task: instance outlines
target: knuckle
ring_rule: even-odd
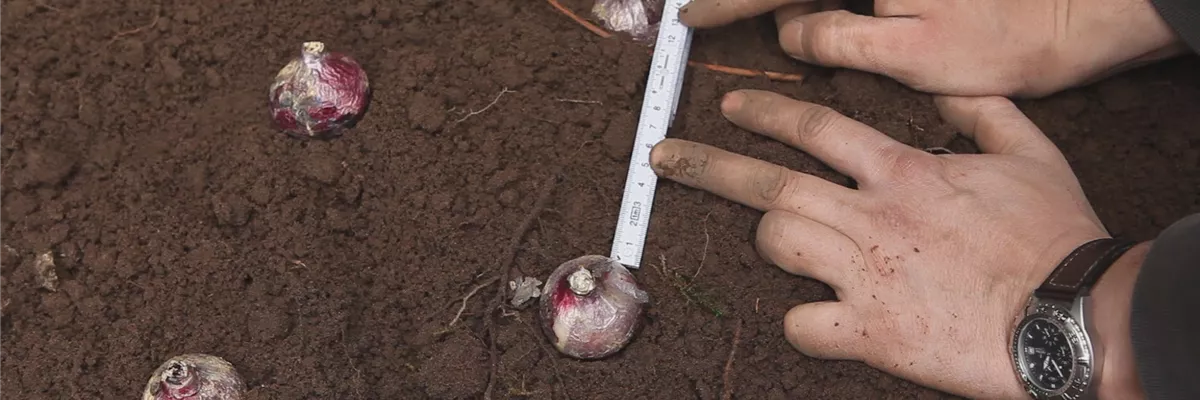
[[[897,183],[904,184],[930,181],[941,175],[940,171],[943,167],[941,158],[922,152],[908,151],[897,143],[879,148],[877,159],[882,160],[879,165],[884,169],[881,173]]]
[[[816,105],[807,108],[801,111],[798,115],[794,130],[794,134],[798,143],[804,144],[816,142],[823,136],[829,133],[835,126],[840,116],[835,110],[825,106]]]
[[[814,60],[821,63],[836,63],[840,55],[839,50],[842,44],[836,26],[836,19],[832,18],[817,20],[810,24],[805,24],[801,33],[802,50],[810,56]]]
[[[757,171],[749,181],[751,191],[764,206],[769,209],[776,209],[783,202],[788,184],[788,180],[782,167],[771,165],[759,167],[759,171]]]
[[[792,58],[803,58],[804,54],[803,33],[803,26],[792,21],[788,21],[779,27],[778,32],[778,40],[783,51]]]
[[[769,263],[775,265],[777,261],[775,256],[779,251],[781,240],[780,226],[782,222],[782,211],[774,210],[769,210],[761,219],[755,235],[755,244],[756,250],[763,259]]]

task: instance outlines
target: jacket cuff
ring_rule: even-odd
[[[1196,316],[1200,307],[1200,290],[1196,286],[1200,281],[1200,212],[1180,220],[1164,230],[1151,245],[1134,285],[1130,320],[1132,345],[1138,375],[1148,399],[1200,399],[1200,380],[1196,379],[1196,374],[1200,369],[1200,319]]]
[[[1200,52],[1200,1],[1194,0],[1151,0],[1160,15],[1167,23],[1194,52]]]

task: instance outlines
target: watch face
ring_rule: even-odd
[[[1052,392],[1063,388],[1071,380],[1074,369],[1074,356],[1072,347],[1066,334],[1059,325],[1047,319],[1037,318],[1030,321],[1022,327],[1018,346],[1020,366],[1034,384],[1043,390]]]

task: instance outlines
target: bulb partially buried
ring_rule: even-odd
[[[369,95],[369,85],[366,73],[354,59],[345,54],[327,51],[323,42],[305,42],[299,56],[294,58],[278,72],[270,90],[270,112],[275,126],[289,135],[308,138],[329,138],[341,135],[343,131],[358,122],[366,108]]]
[[[596,0],[591,11],[595,17],[600,19],[608,30],[628,33],[635,41],[652,43],[657,34],[663,10],[664,4],[663,0]]]
[[[245,392],[245,386],[242,379],[231,364],[222,358],[205,354],[184,354],[170,359],[158,367],[149,379],[142,396],[142,400],[241,400]]]
[[[563,263],[550,275],[540,297],[540,314],[543,330],[560,352],[569,356],[581,359],[597,359],[612,355],[626,346],[640,326],[645,305],[649,302],[649,295],[638,286],[631,273],[620,263],[610,258],[596,255],[587,255]]]

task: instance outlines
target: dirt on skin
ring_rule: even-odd
[[[561,167],[564,178],[516,253],[517,272],[543,279],[557,264],[584,254],[608,254],[651,53],[643,45],[596,37],[540,1],[499,0],[299,3],[72,0],[13,0],[3,3],[3,114],[2,383],[6,399],[134,399],[154,368],[173,355],[198,351],[223,356],[241,371],[255,399],[481,398],[491,370],[485,312],[498,286],[487,286],[468,301],[459,323],[444,333],[467,291],[497,275],[510,238],[530,210],[548,171]],[[759,213],[715,196],[664,181],[657,195],[643,269],[635,272],[654,300],[644,329],[622,353],[601,362],[580,362],[557,356],[536,328],[533,308],[498,317],[495,398],[550,399],[718,399],[736,320],[744,323],[730,381],[735,399],[948,398],[858,363],[812,360],[793,350],[782,335],[781,316],[795,304],[833,298],[820,282],[794,277],[762,261],[752,244]],[[1093,204],[1113,233],[1145,240],[1200,205],[1200,61],[1189,56],[1020,106],[1065,150]],[[929,97],[879,77],[855,71],[808,70],[779,51],[769,18],[697,33],[692,59],[812,75],[801,85],[691,70],[672,136],[700,141],[845,183],[835,172],[801,152],[734,127],[716,112],[722,93],[737,88],[767,89],[830,106],[914,146],[971,150],[937,115]],[[344,137],[330,142],[293,140],[269,128],[265,92],[276,71],[310,39],[355,56],[369,73],[375,96],[364,121]],[[40,288],[33,263],[46,250],[56,253],[57,292]],[[690,276],[698,269],[703,302],[690,301],[671,285],[673,273]],[[585,14],[591,0],[570,0],[563,3]]]

